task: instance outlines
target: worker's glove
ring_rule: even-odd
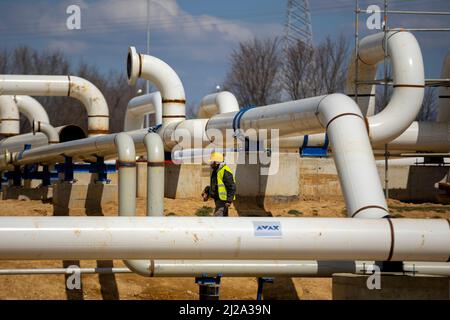
[[[203,199],[204,202],[205,200],[205,202],[209,200],[210,194],[210,186],[206,186],[203,191],[201,195]]]

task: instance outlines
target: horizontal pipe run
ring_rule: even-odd
[[[372,261],[314,261],[278,260],[271,261],[261,260],[212,260],[208,261],[196,260],[152,260],[145,276],[152,277],[190,277],[213,276],[221,275],[223,277],[268,277],[273,276],[308,277],[330,277],[335,273],[345,273],[372,274],[376,263]],[[76,272],[80,274],[109,274],[132,273],[131,269],[116,267],[106,268],[101,266],[94,268],[6,268],[0,269],[0,275],[45,275],[72,274]],[[402,273],[409,276],[424,275],[450,276],[450,263],[424,262],[403,262]]]
[[[205,217],[0,217],[0,260],[96,259],[177,259],[212,260],[216,259],[249,260],[259,259],[292,260],[329,260],[344,261],[363,260],[386,261],[423,261],[448,262],[450,254],[450,221],[443,219],[359,219],[337,218],[259,218],[241,217],[237,218]]]

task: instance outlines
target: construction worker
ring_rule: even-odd
[[[235,199],[236,187],[234,176],[231,170],[224,162],[224,157],[222,153],[218,152],[212,152],[209,160],[212,171],[210,181],[210,185],[205,188],[202,194],[204,201],[207,201],[211,197],[215,202],[215,207],[214,216],[228,216],[228,210],[232,203]]]

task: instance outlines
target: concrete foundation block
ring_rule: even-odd
[[[58,182],[53,185],[53,199],[54,213],[57,215],[72,214],[100,214],[103,212],[102,207],[105,203],[118,200],[118,189],[117,184],[92,183],[86,184],[62,182]]]
[[[53,187],[51,186],[45,187],[41,186],[32,188],[26,187],[4,186],[2,191],[2,195],[1,199],[5,200],[9,199],[26,200],[36,200],[47,201],[53,197]]]
[[[449,287],[450,277],[420,275],[412,276],[407,276],[400,274],[382,274],[380,280],[380,289],[368,289],[367,285],[367,281],[370,275],[340,274],[334,274],[332,281],[332,292],[333,300],[402,300],[406,299],[413,300],[427,300],[431,299],[446,300],[450,299],[450,291]]]

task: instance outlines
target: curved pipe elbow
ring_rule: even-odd
[[[204,97],[201,102],[197,115],[198,118],[209,118],[216,114],[220,114],[230,112],[234,112],[239,111],[239,104],[235,96],[230,92],[226,91],[222,91],[222,92],[210,94]]]
[[[43,122],[39,121],[33,121],[32,124],[32,129],[33,133],[39,132],[44,133],[48,140],[48,144],[55,144],[60,142],[59,134],[56,128],[55,128],[48,123]]]
[[[128,51],[127,64],[127,69],[128,83],[133,86],[138,78],[142,78],[151,82],[156,86],[161,93],[162,98],[163,110],[162,119],[164,124],[165,123],[180,121],[185,119],[185,105],[186,101],[184,87],[177,73],[165,62],[155,57],[137,53],[135,47],[130,47]]]
[[[12,96],[0,96],[0,134],[7,136],[12,136],[20,134],[20,117],[19,110]]]
[[[124,263],[130,270],[139,275],[147,277],[153,277],[154,272],[153,267],[153,260],[123,260]]]
[[[46,75],[0,75],[0,94],[19,95],[44,96],[67,96],[72,97],[80,101],[84,106],[88,115],[88,135],[91,136],[107,134],[109,131],[109,112],[106,100],[97,87],[90,82],[82,78],[68,75],[64,76]]]
[[[88,136],[93,136],[107,134],[109,133],[109,111],[107,103],[103,95],[97,87],[87,80],[76,76],[69,76],[69,96],[78,99],[85,106],[88,116]]]
[[[147,134],[146,134],[144,138],[144,145],[146,149],[147,153],[147,158],[149,165],[162,164],[163,164],[165,159],[164,150],[164,146],[161,138],[158,134],[151,132]]]
[[[136,156],[134,142],[132,138],[132,137],[127,134],[122,132],[117,134],[114,139],[114,143],[116,147],[117,151],[118,157],[119,162],[125,164],[129,163],[131,164],[135,164]]]
[[[387,34],[387,53],[392,65],[392,74],[394,85],[394,90],[391,98],[388,104],[382,112],[368,118],[370,139],[374,143],[387,143],[393,140],[403,133],[411,124],[417,116],[422,106],[425,85],[423,59],[419,44],[416,39],[411,33],[399,30],[400,31],[392,31]],[[375,65],[384,59],[384,33],[379,33],[363,39],[360,44],[360,50],[359,59],[362,64],[371,65]]]
[[[124,122],[124,131],[130,131],[135,130],[142,129],[144,125],[144,116],[147,114],[155,114],[155,125],[158,125],[162,123],[162,100],[160,92],[156,91],[151,93],[135,97],[129,101],[126,112]]]
[[[47,113],[43,106],[34,98],[29,96],[23,95],[14,95],[14,101],[15,101],[20,113],[22,113],[28,120],[32,125],[34,121],[38,121],[44,123],[50,123],[50,121]]]

